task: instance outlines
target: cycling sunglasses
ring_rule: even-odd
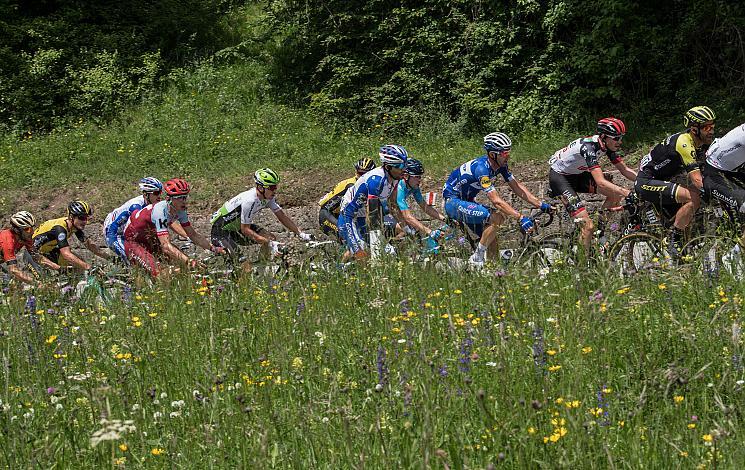
[[[274,184],[276,185],[263,186],[263,188],[268,189],[274,191],[276,191],[278,187],[278,185]]]
[[[716,124],[712,123],[700,127],[701,130],[707,132],[711,131],[714,127],[715,125]]]
[[[87,221],[89,220],[89,216],[85,215],[87,216],[75,216],[75,218],[76,218],[83,221]]]
[[[152,191],[145,194],[150,194],[154,195],[159,196],[162,194],[162,191]]]
[[[400,162],[402,163],[392,164],[388,164],[389,167],[399,169],[405,169],[406,165],[406,162]]]
[[[178,196],[172,196],[171,199],[174,200],[183,200],[185,201],[188,197],[188,195],[182,195]]]
[[[616,136],[610,136],[610,135],[607,137],[614,141],[619,142],[623,141],[624,135]]]

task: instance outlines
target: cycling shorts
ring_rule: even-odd
[[[490,209],[473,201],[466,201],[456,198],[450,198],[445,201],[445,211],[448,217],[468,227],[476,236],[480,237],[483,233],[484,228],[488,221],[491,215]]]
[[[591,172],[584,172],[577,174],[565,175],[550,169],[549,174],[549,185],[553,196],[562,200],[568,213],[573,217],[585,210],[585,204],[577,193],[587,193],[592,194],[596,193],[597,187]]]
[[[642,200],[650,202],[668,218],[672,218],[682,205],[676,201],[676,195],[680,187],[679,184],[668,181],[660,180],[649,178],[640,173],[635,182],[635,191]]]
[[[127,259],[131,265],[139,266],[146,270],[152,277],[158,277],[160,270],[160,263],[158,259],[162,257],[162,253],[160,250],[150,251],[146,246],[135,241],[125,240],[124,243],[124,248]]]
[[[211,241],[213,245],[223,247],[229,256],[233,258],[240,256],[240,250],[239,246],[246,246],[257,243],[256,241],[242,234],[243,233],[230,230],[224,230],[217,225],[213,225],[211,231]],[[248,224],[251,230],[263,236],[267,233],[264,229],[255,224]]]
[[[318,216],[319,226],[323,233],[336,239],[341,240],[339,235],[339,231],[337,225],[337,218],[327,209],[321,208]]]
[[[720,170],[705,162],[703,168],[703,181],[704,193],[707,200],[715,199],[719,201],[724,205],[745,214],[745,174],[737,172],[731,172]]]

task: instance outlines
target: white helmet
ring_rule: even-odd
[[[33,228],[35,224],[35,218],[30,212],[26,211],[19,211],[11,216],[10,221],[13,227],[20,229]]]
[[[397,145],[385,145],[380,148],[379,155],[382,165],[388,165],[400,168],[404,168],[405,165],[408,158],[408,153],[404,147]]]
[[[488,134],[484,138],[484,149],[488,152],[501,152],[505,151],[510,150],[512,146],[512,142],[510,138],[505,134],[500,132],[496,132]]]
[[[139,188],[141,192],[146,193],[157,193],[162,192],[163,188],[163,184],[156,178],[152,177],[146,177],[141,179],[139,183]]]

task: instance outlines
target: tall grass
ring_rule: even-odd
[[[233,284],[176,280],[172,286],[132,294],[106,309],[87,301],[45,293],[32,302],[20,294],[4,298],[3,316],[0,460],[8,467],[98,468],[113,465],[317,468],[418,468],[424,467],[483,468],[490,464],[518,467],[739,467],[745,456],[742,440],[743,375],[741,325],[743,293],[739,281],[678,272],[635,278],[632,285],[614,275],[557,270],[542,279],[532,274],[472,275],[423,271],[402,262],[385,268],[310,277],[301,273],[279,280],[257,278]]]

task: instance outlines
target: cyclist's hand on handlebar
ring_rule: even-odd
[[[550,204],[546,202],[542,202],[540,206],[540,210],[544,213],[551,214],[554,212],[554,208]]]
[[[534,222],[531,218],[524,216],[520,219],[520,226],[521,230],[523,233],[527,233],[533,230],[534,226]]]
[[[211,245],[210,251],[216,254],[225,254],[226,252],[225,248],[221,246],[213,245],[212,247]]]

